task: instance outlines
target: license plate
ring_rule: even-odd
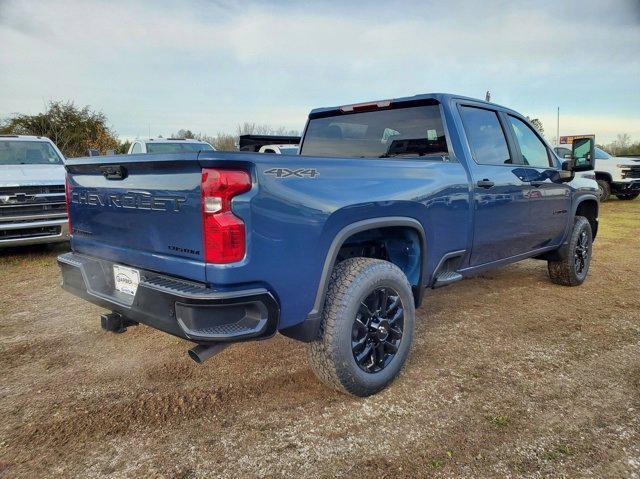
[[[115,290],[134,296],[135,296],[140,278],[140,274],[138,270],[120,265],[114,265],[113,267]]]

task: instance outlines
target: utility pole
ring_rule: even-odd
[[[557,107],[557,131],[556,142],[556,146],[558,146],[560,145],[559,126],[559,117],[560,119],[559,107]]]

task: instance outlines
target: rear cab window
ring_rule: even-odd
[[[342,112],[336,109],[310,118],[300,151],[301,155],[313,156],[369,158],[444,156],[449,155],[439,102],[429,101],[418,105],[399,103],[371,111]]]
[[[147,149],[147,153],[166,153],[189,152],[196,152],[202,150],[208,151],[213,149],[209,144],[205,143],[182,142],[166,143],[160,143],[146,142]]]
[[[504,130],[503,130],[496,111],[477,107],[465,106],[461,106],[461,113],[466,135],[475,161],[479,164],[492,165],[512,165],[514,162],[509,150]]]

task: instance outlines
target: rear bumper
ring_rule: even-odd
[[[69,240],[67,217],[43,220],[24,222],[0,222],[0,248],[5,247],[11,247],[60,242]]]
[[[61,255],[57,259],[63,275],[62,287],[73,294],[95,304],[118,313],[126,318],[200,344],[231,342],[270,337],[276,333],[279,315],[279,306],[271,294],[263,288],[223,291],[208,288],[203,284],[179,279],[140,269],[140,281],[135,296],[116,291],[114,287],[113,270],[114,263],[72,252]]]
[[[633,180],[635,181],[612,182],[612,192],[622,194],[628,193],[631,194],[640,192],[640,180]]]

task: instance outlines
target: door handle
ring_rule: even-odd
[[[487,188],[487,189],[492,187],[495,186],[495,183],[487,179],[485,179],[477,181],[477,186],[483,188]]]

